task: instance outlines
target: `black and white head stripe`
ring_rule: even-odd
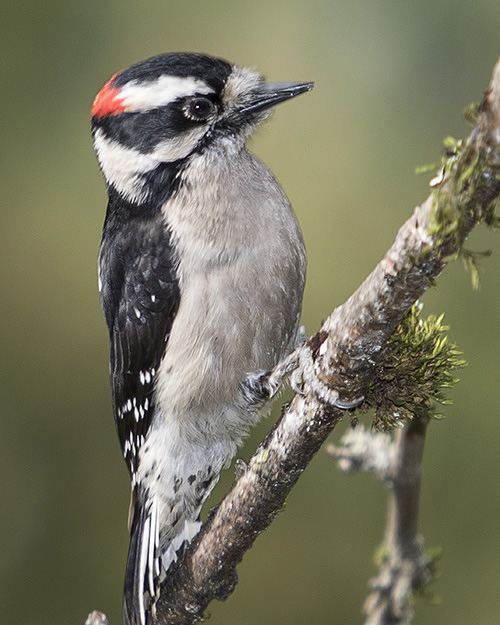
[[[165,106],[184,97],[197,94],[214,94],[219,97],[234,67],[222,60],[195,54],[164,54],[141,62],[113,76],[104,86],[95,99],[92,109],[93,118],[101,118],[107,115],[118,115],[122,113],[142,112]]]
[[[144,83],[139,83],[134,81],[126,83],[119,91],[121,104],[123,111],[128,113],[143,112],[166,106],[175,101],[194,94],[213,94],[214,90],[202,80],[190,77],[164,76],[159,77],[153,81]]]

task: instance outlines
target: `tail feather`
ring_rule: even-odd
[[[149,501],[143,506],[136,504],[132,524],[130,542],[126,569],[124,589],[124,625],[146,625],[146,613],[154,604],[159,594],[160,572],[159,530],[157,510],[154,502]]]
[[[168,540],[166,544],[160,544],[160,530],[158,508],[155,501],[147,498],[145,504],[141,505],[141,497],[135,501],[131,525],[130,542],[126,569],[124,591],[124,625],[146,625],[149,610],[154,614],[156,602],[159,596],[160,585],[171,564],[176,561],[185,547],[192,539],[200,529],[201,522],[187,519],[179,523],[177,533]],[[195,516],[199,515],[198,509]]]

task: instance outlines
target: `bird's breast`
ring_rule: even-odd
[[[172,233],[179,260],[180,305],[172,327],[158,377],[157,396],[161,412],[172,418],[201,424],[222,422],[234,418],[236,404],[240,403],[240,385],[247,375],[259,369],[269,370],[293,348],[299,320],[305,271],[305,254],[299,227],[286,197],[271,173],[254,157],[246,152],[243,172],[227,176],[197,173],[164,208],[164,216]],[[234,438],[239,438],[245,432],[241,431]],[[241,421],[240,414],[232,420]]]

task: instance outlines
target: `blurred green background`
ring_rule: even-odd
[[[115,434],[110,405],[107,337],[97,295],[96,260],[106,201],[105,189],[94,158],[89,131],[89,108],[96,92],[115,71],[150,55],[168,51],[202,51],[257,68],[272,80],[315,80],[315,91],[279,108],[270,123],[259,129],[250,144],[280,178],[301,221],[310,258],[303,318],[309,333],[358,286],[392,241],[399,226],[428,193],[429,175],[415,176],[414,167],[439,160],[445,135],[463,136],[468,131],[460,113],[468,103],[481,99],[500,49],[498,0],[423,0],[413,3],[392,0],[270,0],[205,2],[61,0],[2,2],[0,25],[2,112],[0,263],[2,294],[0,475],[2,494],[0,517],[0,609],[3,623],[29,625],[82,624],[89,610],[105,610],[113,625],[121,623],[121,589],[127,546],[128,479]],[[425,313],[445,311],[452,339],[460,345],[471,365],[463,371],[445,420],[431,425],[425,454],[421,525],[428,546],[442,545],[444,552],[433,601],[418,601],[416,624],[500,623],[500,507],[498,447],[500,436],[500,336],[498,331],[500,239],[484,229],[472,234],[469,249],[495,249],[493,257],[483,262],[481,291],[474,292],[460,262],[448,268],[425,299]],[[240,584],[228,602],[211,605],[211,622],[221,625],[361,623],[360,609],[373,568],[372,555],[382,536],[387,490],[368,476],[343,477],[322,450],[309,467],[270,530],[260,537],[239,568]],[[246,459],[272,423],[270,418],[258,427],[241,454]],[[232,471],[226,472],[215,497],[231,484]],[[346,423],[331,438],[336,441]]]

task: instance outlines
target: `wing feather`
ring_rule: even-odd
[[[108,214],[104,230],[99,262],[102,286],[101,297],[110,336],[110,368],[114,414],[122,450],[133,479],[137,468],[137,455],[150,427],[155,410],[154,386],[157,372],[179,304],[180,296],[177,274],[177,260],[172,240],[160,213],[128,223],[120,223],[108,209]]]

